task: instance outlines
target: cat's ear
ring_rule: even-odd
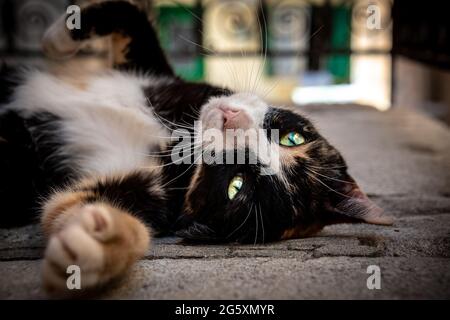
[[[363,222],[371,224],[384,225],[393,225],[393,218],[385,213],[383,209],[382,209],[369,199],[367,195],[362,191],[351,176],[347,174],[342,179],[333,181],[333,191],[330,190],[328,200],[325,204],[325,223],[327,224],[355,222]]]
[[[192,222],[191,224],[184,228],[176,232],[176,235],[180,237],[189,242],[216,242],[218,241],[216,233],[212,229],[205,225],[196,222]]]

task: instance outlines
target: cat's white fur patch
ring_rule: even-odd
[[[116,71],[109,71],[83,79],[84,85],[82,89],[65,82],[55,76],[37,71],[27,74],[27,81],[18,87],[15,93],[15,98],[9,107],[27,116],[44,112],[48,112],[57,116],[63,121],[60,134],[65,146],[56,152],[67,155],[74,160],[81,174],[109,174],[119,172],[125,172],[143,167],[149,167],[149,159],[148,154],[152,146],[163,145],[169,135],[168,131],[153,114],[152,110],[148,105],[142,88],[158,81],[157,79]]]
[[[223,117],[220,108],[227,107],[245,112],[250,119],[249,126],[244,132],[236,131],[236,137],[243,136],[243,138],[237,138],[237,143],[234,142],[230,144],[226,142],[215,140],[206,147],[217,151],[230,149],[230,147],[241,149],[247,148],[254,152],[257,156],[259,161],[265,165],[265,174],[276,174],[282,181],[286,181],[281,169],[279,147],[279,145],[268,140],[266,132],[262,131],[264,124],[264,120],[269,108],[267,103],[254,94],[248,93],[237,93],[230,96],[212,98],[208,103],[203,106],[200,117],[203,133],[210,129],[223,131]],[[224,140],[230,140],[229,136],[224,131]],[[233,140],[233,135],[230,139]]]

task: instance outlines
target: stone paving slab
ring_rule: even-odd
[[[145,299],[450,299],[449,289],[450,277],[448,259],[415,257],[409,258],[378,257],[374,258],[342,257],[313,258],[305,260],[294,258],[230,258],[208,259],[168,259],[146,260],[139,262],[125,279],[98,298]],[[10,285],[0,282],[0,299],[21,299],[25,298],[42,299],[46,297],[41,290],[38,278],[40,261],[11,261],[2,263],[2,271],[7,274]],[[366,272],[369,265],[378,265],[382,273],[381,290],[368,290],[366,283],[368,275]]]
[[[315,237],[298,240],[289,240],[275,243],[254,245],[240,245],[236,244],[224,245],[195,245],[182,243],[181,239],[168,237],[153,240],[153,246],[146,255],[146,259],[204,259],[239,257],[281,257],[285,258],[293,256],[297,257],[301,253],[316,257],[327,256],[378,256],[411,257],[415,256],[428,257],[450,257],[450,214],[438,214],[429,216],[417,216],[397,218],[395,225],[389,228],[377,226],[360,224],[356,225],[338,225],[327,227]],[[37,260],[42,258],[45,242],[43,238],[35,236],[36,243],[29,245],[25,242],[11,242],[8,246],[0,247],[0,261],[29,260]],[[38,226],[23,228],[20,232],[32,231],[38,233]]]

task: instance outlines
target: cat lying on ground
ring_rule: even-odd
[[[393,223],[359,188],[347,171],[346,163],[340,153],[319,134],[310,121],[297,113],[271,105],[252,93],[240,93],[206,84],[187,82],[176,76],[168,63],[146,14],[128,2],[115,1],[96,4],[81,9],[81,29],[67,30],[64,16],[48,30],[44,39],[44,50],[51,57],[67,57],[76,53],[82,43],[92,37],[113,34],[114,69],[94,74],[55,74],[39,71],[16,73],[6,67],[2,69],[0,133],[2,226],[20,223],[36,214],[36,208],[41,202],[41,222],[48,239],[43,266],[43,282],[46,288],[57,293],[66,293],[66,267],[77,264],[81,270],[82,289],[91,289],[107,283],[121,275],[148,250],[151,236],[173,233],[191,241],[261,243],[312,235],[327,225],[337,223],[360,222],[387,225]],[[255,135],[238,143],[238,136],[231,136],[231,142],[199,140],[208,130],[225,134],[253,130]],[[184,133],[193,138],[179,149],[180,141],[171,139],[174,133]],[[174,161],[173,154],[181,150],[187,151],[183,157],[191,161]],[[198,161],[197,155],[203,156],[207,151],[217,162]],[[256,141],[264,143],[267,153],[258,150]],[[240,157],[245,160],[241,163],[226,160]]]

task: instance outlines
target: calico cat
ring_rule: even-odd
[[[48,56],[59,58],[74,55],[83,42],[94,36],[113,35],[114,50],[114,69],[94,74],[55,74],[39,71],[15,74],[6,68],[2,69],[2,86],[0,128],[1,181],[0,198],[3,225],[21,222],[26,213],[30,216],[43,196],[41,222],[48,241],[43,266],[43,282],[46,288],[58,293],[66,292],[66,267],[77,264],[81,270],[82,289],[90,289],[105,284],[121,275],[148,250],[151,236],[173,233],[192,241],[258,243],[310,236],[329,224],[355,222],[389,225],[393,220],[368,199],[348,173],[346,164],[341,154],[321,136],[308,119],[294,111],[275,107],[251,93],[239,93],[207,84],[187,82],[176,76],[168,63],[146,14],[128,2],[114,1],[94,4],[81,9],[81,29],[67,30],[64,16],[48,30],[42,43]],[[186,130],[195,138],[210,129],[223,132],[256,129],[258,140],[263,140],[269,147],[269,157],[277,157],[280,163],[278,170],[266,171],[273,163],[262,160],[252,141],[214,149],[214,156],[221,158],[242,153],[246,161],[252,153],[256,158],[255,163],[209,163],[196,161],[194,151],[187,154],[192,163],[174,162],[172,154],[179,141],[170,138],[178,130]],[[200,146],[196,138],[186,145],[188,151]],[[201,154],[212,145],[201,141]]]

